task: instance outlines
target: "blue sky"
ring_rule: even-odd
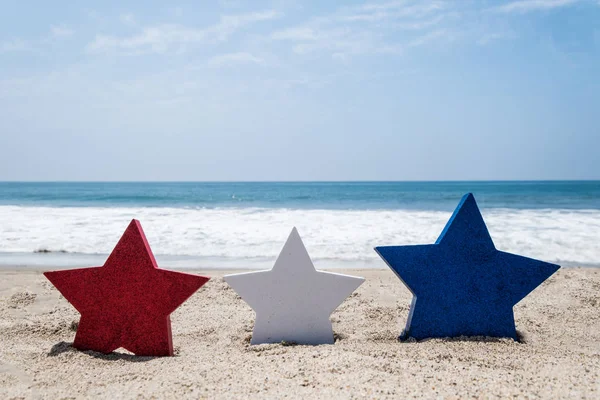
[[[363,1],[335,2],[257,1],[97,2],[54,1],[0,1],[0,180],[448,180],[495,179],[600,179],[600,0],[434,1]]]

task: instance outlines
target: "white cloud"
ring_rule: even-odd
[[[119,37],[108,35],[97,35],[94,41],[86,45],[86,50],[91,53],[98,53],[110,51],[123,51],[130,54],[157,53],[164,53],[170,50],[183,48],[187,45],[196,43],[225,41],[236,32],[248,25],[258,22],[273,19],[279,17],[281,13],[271,10],[270,11],[256,12],[246,14],[222,16],[217,24],[206,28],[192,28],[176,24],[164,24],[156,26],[143,28],[139,33],[126,37]]]
[[[12,39],[6,41],[0,42],[0,54],[4,53],[24,51],[30,50],[30,46],[29,43],[21,39]]]
[[[213,57],[208,61],[208,65],[212,67],[225,67],[240,64],[248,64],[265,65],[265,61],[263,59],[246,52],[239,52],[235,53],[231,53],[218,55]]]
[[[75,32],[71,29],[63,25],[57,25],[59,26],[52,25],[54,26],[51,26],[50,32],[53,37],[67,37],[73,35]]]
[[[393,1],[382,3],[369,3],[356,7],[359,9],[368,11],[379,10],[385,10],[403,7],[403,6],[407,5],[405,0],[400,0],[398,1]]]
[[[380,4],[372,4],[368,7],[364,6],[352,9],[349,13],[343,13],[338,17],[341,21],[354,22],[373,22],[392,19],[411,18],[411,19],[423,17],[437,11],[441,10],[445,7],[443,2],[433,1],[428,2],[424,1],[409,5],[406,1],[402,2],[396,2]]]
[[[436,30],[416,38],[412,40],[408,43],[408,47],[418,47],[428,43],[436,39],[449,36],[445,30]]]
[[[172,12],[174,16],[179,17],[183,16],[184,12],[182,7],[175,7],[171,9],[171,13]]]
[[[125,13],[127,14],[121,14],[119,17],[120,21],[124,24],[130,26],[136,26],[137,24],[137,22],[133,14],[129,13]]]
[[[348,61],[348,57],[345,53],[341,53],[337,52],[339,53],[333,53],[332,55],[332,59],[340,62],[345,63]]]
[[[377,33],[367,30],[354,30],[342,27],[327,27],[311,31],[298,29],[283,31],[273,35],[273,37],[283,40],[287,40],[295,43],[292,47],[293,52],[297,54],[307,54],[319,51],[329,51],[332,55],[336,53],[343,53],[345,58],[351,55],[383,52],[392,45],[384,42]]]
[[[399,29],[406,30],[421,30],[432,26],[437,25],[447,18],[447,15],[439,15],[429,19],[420,20],[416,21],[400,22],[394,25],[394,27]]]
[[[226,8],[237,8],[241,7],[243,3],[239,0],[219,0],[218,2],[221,7]]]
[[[280,17],[282,13],[272,10],[268,10],[270,11],[256,12],[246,14],[222,16],[218,24],[208,29],[209,32],[222,40],[224,40],[230,35],[239,29],[250,24],[263,21],[270,20]]]
[[[62,25],[52,25],[49,33],[44,37],[25,40],[20,38],[15,38],[3,41],[0,41],[0,54],[7,53],[29,51],[36,52],[40,50],[41,46],[58,38],[62,38],[70,36],[74,34],[74,31]]]
[[[498,40],[507,39],[512,39],[516,37],[516,35],[512,32],[492,32],[494,33],[489,33],[484,35],[479,39],[478,39],[476,43],[481,46],[484,46],[490,43]]]
[[[580,0],[518,0],[494,8],[495,11],[507,13],[523,13],[540,10],[546,10],[558,8],[570,5],[578,2]]]
[[[330,52],[331,59],[348,62],[352,55],[367,54],[400,54],[409,42],[413,39],[410,34],[399,35],[397,31],[424,31],[446,20],[450,21],[458,17],[458,13],[450,9],[447,3],[435,0],[406,0],[374,3],[339,8],[328,14],[315,17],[302,24],[274,32],[270,36],[271,40],[293,42],[292,49],[296,54],[302,55],[321,51]],[[437,30],[426,39],[430,41],[439,36]],[[425,38],[417,38],[424,43]]]
[[[257,33],[247,36],[238,44],[242,46],[237,52],[217,56],[209,61],[209,65],[228,65],[236,63],[261,64],[256,54],[279,51],[290,51],[298,55],[318,57],[327,57],[332,60],[350,62],[354,56],[370,54],[401,54],[410,48],[439,43],[447,43],[458,38],[470,40],[471,44],[486,45],[501,39],[515,37],[514,33],[506,33],[507,25],[497,21],[505,19],[495,12],[514,13],[562,7],[582,0],[505,0],[504,4],[491,9],[477,2],[430,0],[368,0],[363,4],[338,7],[267,34]],[[114,52],[124,54],[137,54],[182,52],[201,45],[212,45],[230,40],[232,36],[256,23],[275,19],[282,15],[276,9],[235,15],[223,15],[214,25],[200,26],[173,23],[139,26],[132,14],[120,15],[121,22],[138,27],[132,35],[98,35],[85,47],[89,53]],[[181,8],[168,9],[174,22],[173,14],[182,15]],[[264,47],[279,46],[277,50]]]
[[[317,40],[318,36],[316,32],[312,28],[308,27],[298,27],[294,28],[285,29],[281,31],[277,31],[271,34],[271,38],[277,40]]]

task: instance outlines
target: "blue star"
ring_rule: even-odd
[[[496,250],[474,198],[473,194],[467,194],[462,199],[437,241],[432,245],[396,246],[375,247],[376,251],[414,295],[405,329],[400,339],[411,337],[418,339],[434,337],[479,336],[510,337],[518,341],[512,307],[560,268],[560,266]]]

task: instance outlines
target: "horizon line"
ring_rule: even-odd
[[[196,180],[99,180],[0,180],[0,183],[98,183],[464,183],[469,182],[488,183],[505,183],[514,182],[525,183],[544,182],[548,183],[553,182],[600,182],[600,179],[502,179],[493,179],[489,180],[483,179],[474,179],[472,180]]]

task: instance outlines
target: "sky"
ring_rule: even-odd
[[[0,180],[150,181],[363,180],[471,180],[600,179],[600,0],[411,1],[377,0],[337,2],[313,1],[97,1],[0,1]]]

